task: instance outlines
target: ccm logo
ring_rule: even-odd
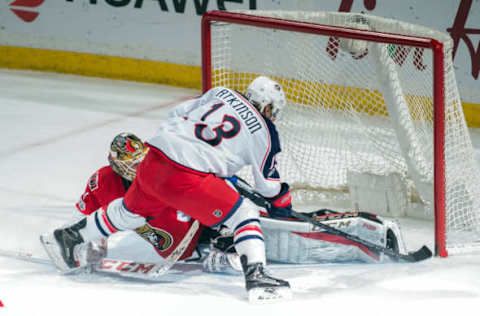
[[[104,259],[101,264],[100,268],[103,270],[115,270],[129,272],[142,274],[146,274],[152,270],[155,266],[155,264],[147,264],[139,263],[128,261],[123,261],[107,259]]]
[[[25,22],[32,22],[38,17],[39,13],[39,12],[34,11],[30,10],[39,6],[46,0],[14,0],[10,5],[10,10],[18,17]],[[15,7],[19,7],[20,8],[15,8]]]

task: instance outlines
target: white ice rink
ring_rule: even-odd
[[[242,276],[206,274],[196,271],[157,283],[124,279],[103,275],[77,276],[60,276],[51,265],[23,261],[5,256],[0,257],[0,315],[21,316],[167,315],[171,316],[196,315],[297,315],[353,316],[362,315],[479,315],[480,303],[480,255],[462,255],[441,259],[435,258],[416,264],[329,264],[306,267],[286,266],[275,269],[275,275],[290,281],[294,295],[292,301],[258,306],[248,304]],[[32,72],[0,70],[0,251],[22,251],[46,258],[38,240],[39,234],[59,226],[71,216],[75,203],[84,189],[89,176],[100,167],[107,164],[107,150],[113,137],[123,131],[130,131],[144,139],[151,136],[170,106],[186,98],[197,95],[199,91],[147,84]],[[404,233],[409,250],[413,250],[425,243],[432,248],[432,226],[425,222],[405,223]],[[117,256],[126,255],[127,246],[121,246],[121,236],[111,252]],[[130,241],[131,252],[139,251],[142,245]]]

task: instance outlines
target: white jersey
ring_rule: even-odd
[[[265,196],[272,197],[280,192],[280,181],[276,166],[275,155],[280,152],[280,147],[278,134],[273,123],[258,112],[240,93],[224,87],[217,87],[208,91],[201,97],[180,104],[169,112],[169,118],[159,129],[153,138],[147,143],[159,149],[172,160],[191,169],[207,173],[212,173],[220,177],[231,177],[244,167],[250,165],[254,176],[256,190]]]

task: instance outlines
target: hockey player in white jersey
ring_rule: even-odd
[[[279,136],[273,122],[279,118],[286,103],[285,96],[279,84],[267,77],[258,77],[249,85],[245,97],[233,90],[222,87],[213,88],[199,98],[181,104],[171,111],[168,119],[147,143],[150,150],[137,170],[137,176],[124,197],[111,202],[106,209],[101,209],[88,216],[86,221],[81,221],[69,227],[58,229],[43,238],[52,240],[55,247],[46,248],[52,258],[61,258],[54,261],[59,269],[65,271],[76,267],[74,256],[75,248],[86,242],[108,236],[118,231],[135,229],[145,224],[146,218],[162,216],[162,210],[168,207],[175,207],[207,226],[214,228],[224,225],[233,231],[235,248],[240,257],[250,300],[283,298],[291,296],[289,283],[273,277],[266,272],[265,245],[260,225],[258,208],[250,201],[241,197],[223,178],[232,176],[243,167],[250,165],[258,192],[270,200],[271,207],[268,211],[275,216],[285,216],[291,208],[291,198],[288,184],[281,182],[276,166],[275,156],[280,152]]]

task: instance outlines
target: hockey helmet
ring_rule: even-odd
[[[140,138],[131,133],[124,132],[116,136],[111,143],[108,158],[110,165],[114,171],[116,173],[126,180],[133,181],[136,174],[136,169],[139,164],[144,158],[148,150]]]
[[[271,105],[272,116],[271,117],[272,121],[279,119],[286,104],[286,100],[285,95],[280,85],[275,81],[267,77],[263,76],[259,76],[251,82],[247,89],[246,96],[252,105],[254,105],[262,114],[266,106]]]

